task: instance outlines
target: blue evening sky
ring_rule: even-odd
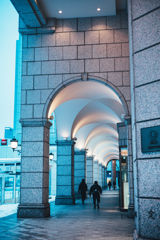
[[[14,94],[15,74],[15,57],[16,45],[16,41],[19,37],[18,30],[18,15],[12,4],[9,0],[0,0],[0,139],[4,137],[4,128],[7,127],[13,127],[14,100]]]

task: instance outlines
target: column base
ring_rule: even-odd
[[[136,230],[135,228],[133,235],[133,240],[138,240],[138,235]]]
[[[50,204],[48,203],[46,204],[31,204],[33,205],[27,204],[19,204],[18,207],[17,214],[17,218],[43,218],[50,217]]]
[[[128,217],[130,218],[134,218],[134,205],[132,204],[130,204],[128,208]]]
[[[56,196],[55,203],[55,205],[71,205],[75,204],[75,197],[73,196]]]

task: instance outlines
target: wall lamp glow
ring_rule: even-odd
[[[52,161],[54,157],[54,154],[51,152],[49,155],[49,160],[51,160]]]
[[[48,119],[49,120],[53,120],[55,118],[51,115]]]
[[[49,155],[49,160],[53,162],[57,163],[57,160],[53,160],[54,156],[55,155],[51,152]]]
[[[61,14],[62,12],[60,9],[59,13]]]
[[[97,7],[97,11],[100,11],[102,9],[98,8]]]
[[[75,141],[78,139],[75,137],[73,138],[71,139]]]
[[[16,151],[20,153],[22,152],[20,150],[16,150],[16,149],[18,146],[18,139],[17,141],[15,137],[14,136],[12,140],[10,140],[11,146],[11,147],[13,150],[13,152]]]

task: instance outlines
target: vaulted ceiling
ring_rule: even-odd
[[[55,114],[57,127],[57,140],[63,140],[66,138],[70,140],[75,137],[77,138],[75,148],[80,149],[88,149],[88,155],[94,155],[95,160],[99,160],[99,162],[105,164],[110,156],[115,156],[118,160],[118,153],[119,151],[118,142],[117,123],[122,122],[124,114],[124,109],[121,101],[116,93],[109,87],[100,83],[88,81],[84,82],[77,82],[64,88],[54,99],[50,107],[49,116],[51,115],[54,110]]]

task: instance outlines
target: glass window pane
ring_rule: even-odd
[[[14,193],[14,178],[12,177],[5,177],[5,203],[13,203]]]

